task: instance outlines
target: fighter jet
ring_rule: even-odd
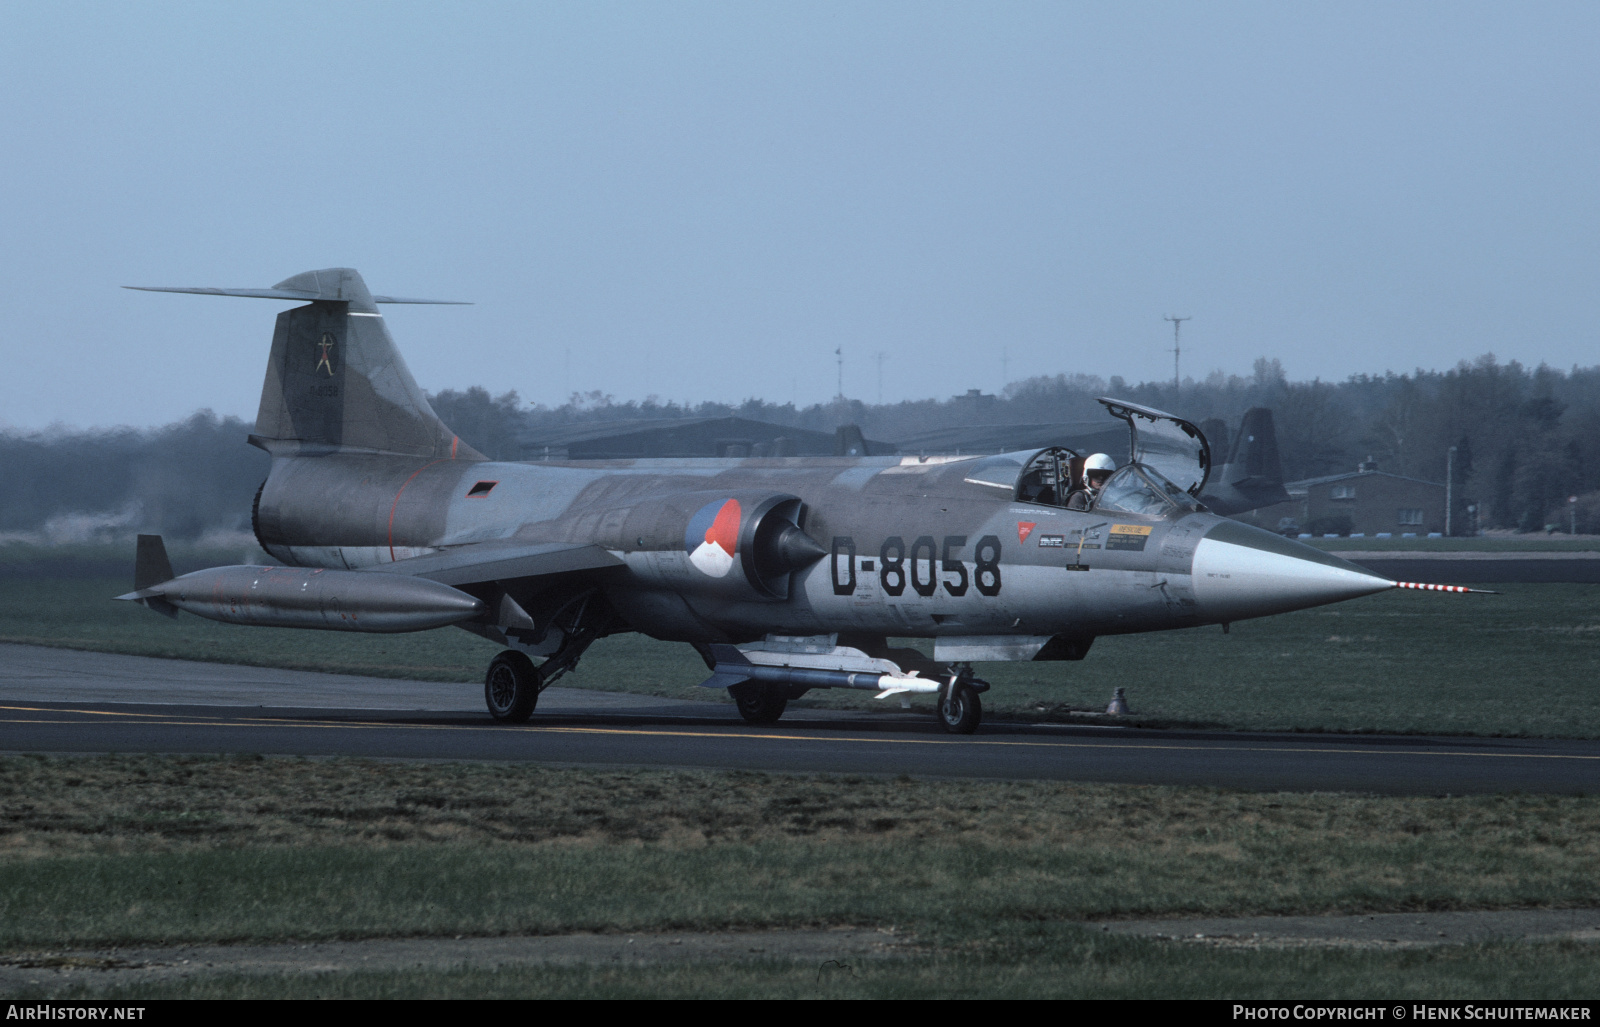
[[[270,472],[255,497],[251,523],[262,547],[285,567],[225,566],[174,577],[158,536],[141,538],[131,600],[173,617],[181,610],[223,622],[375,632],[414,631],[452,623],[506,647],[487,667],[484,696],[493,719],[514,723],[528,720],[543,689],[572,669],[595,640],[629,630],[694,646],[711,671],[704,685],[728,689],[746,721],[771,724],[793,699],[817,688],[864,689],[881,698],[934,694],[939,722],[952,733],[976,730],[986,685],[971,664],[1007,660],[1082,660],[1098,636],[1222,624],[1365,596],[1400,585],[1303,544],[1218,516],[1203,505],[1211,449],[1199,428],[1167,413],[1111,398],[1102,399],[1108,416],[1126,427],[1127,448],[1110,480],[1081,496],[1083,455],[1061,446],[984,456],[879,456],[490,462],[439,421],[394,345],[378,305],[426,301],[373,296],[356,270],[337,268],[298,274],[269,289],[154,288],[150,290],[299,301],[278,315],[252,443],[271,455]],[[892,645],[905,637],[925,641],[920,648]]]

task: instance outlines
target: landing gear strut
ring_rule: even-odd
[[[536,666],[526,654],[517,650],[505,650],[491,661],[485,679],[486,704],[492,717],[501,723],[525,723],[536,707],[539,694],[561,676],[575,669],[582,655],[599,635],[602,625],[585,616],[589,610],[591,595],[584,595],[556,615],[562,621],[553,628],[562,632],[560,646],[541,664]]]

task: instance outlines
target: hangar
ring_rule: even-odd
[[[521,439],[522,460],[585,460],[706,457],[715,458],[894,454],[895,446],[865,439],[857,426],[844,425],[831,434],[733,416],[619,420],[557,426],[528,431]]]
[[[1377,470],[1377,464],[1368,458],[1355,471],[1292,482],[1285,486],[1291,500],[1253,511],[1244,518],[1267,528],[1285,531],[1296,529],[1316,534],[1377,534],[1382,533],[1423,535],[1445,531],[1446,485]]]

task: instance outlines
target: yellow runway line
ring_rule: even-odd
[[[834,736],[651,729],[529,725],[514,727],[498,724],[409,724],[379,721],[350,721],[262,718],[170,719],[170,715],[98,710],[82,710],[73,712],[98,716],[139,718],[159,726],[220,727],[312,727],[321,729],[408,730],[446,731],[541,732],[629,736],[788,741],[822,743],[1043,748],[1118,749],[1141,751],[1279,753],[1345,755],[1442,756],[1583,761],[1600,760],[1600,755],[1489,752],[1470,750],[1351,749],[1322,747],[1179,744],[1096,741],[1084,742],[1067,740],[1033,741],[988,739],[912,738],[879,735],[863,736]],[[0,705],[0,711],[60,713],[58,709]],[[8,723],[71,724],[79,721],[17,719]]]
[[[1069,747],[1074,748],[1191,751],[1301,753],[1370,755],[1404,755],[1427,756],[1438,755],[1541,759],[1600,760],[1600,755],[1517,753],[1499,753],[1468,751],[1351,749],[1251,746],[1197,745],[1065,741],[1037,742],[967,739],[862,738],[858,737],[822,738],[800,735],[744,734],[732,737],[780,740],[868,742],[882,741],[900,744],[1005,746],[1054,748]],[[548,731],[581,733],[678,735],[688,737],[731,737],[722,733],[600,728],[552,727]]]

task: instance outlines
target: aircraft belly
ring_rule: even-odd
[[[628,584],[607,588],[605,594],[614,609],[635,630],[660,640],[696,642],[730,642],[747,640],[749,633],[738,635],[729,632],[718,622],[702,617],[683,596],[670,590],[643,588]]]

